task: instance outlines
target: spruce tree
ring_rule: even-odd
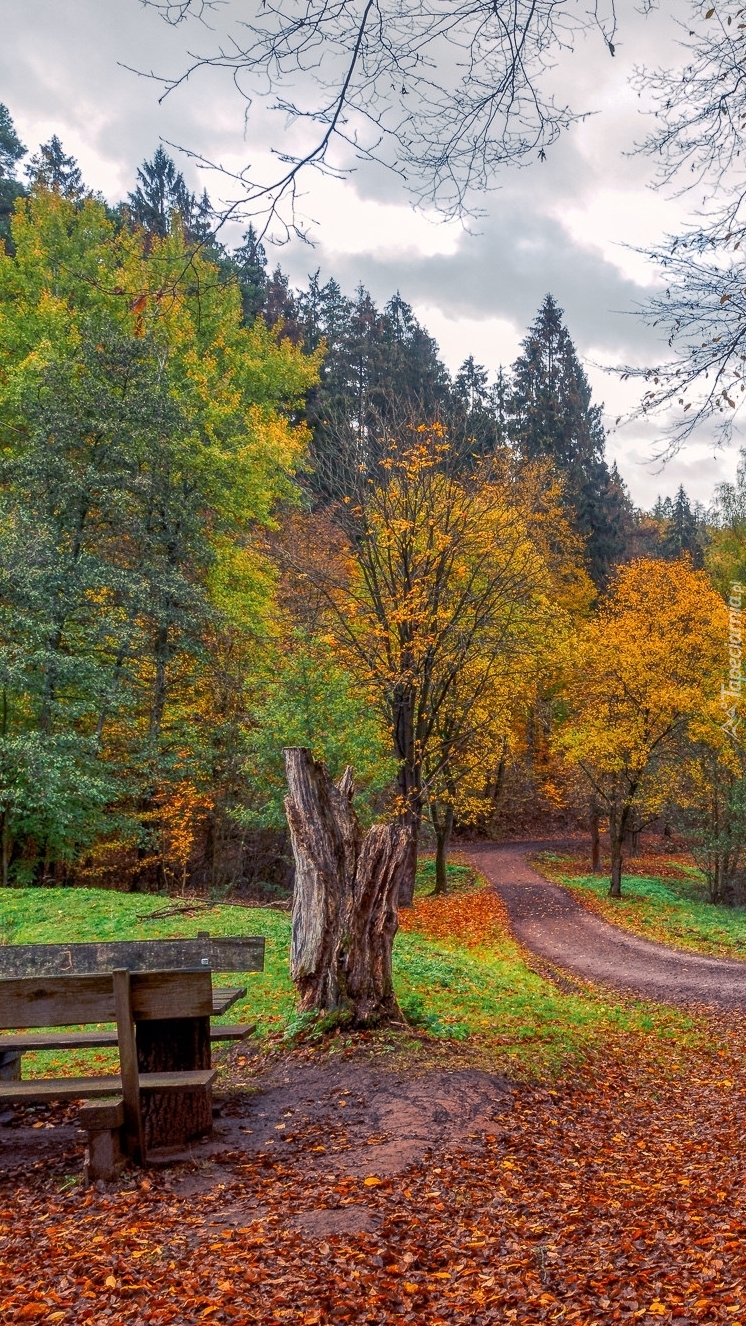
[[[31,185],[42,185],[68,199],[77,200],[81,198],[85,191],[81,171],[75,158],[65,153],[61,142],[57,135],[53,135],[49,142],[41,145],[38,152],[30,160],[25,169]]]
[[[10,220],[16,199],[24,193],[23,186],[14,178],[17,164],[27,151],[17,134],[7,107],[0,102],[0,241],[4,241],[7,247],[10,241]]]
[[[471,356],[464,361],[455,378],[453,386],[453,403],[451,409],[451,419],[452,431],[460,438],[462,447],[469,456],[486,456],[496,448],[504,434],[500,413],[500,394],[502,386],[502,376],[492,389],[488,386],[488,371]]]
[[[128,209],[132,222],[154,235],[164,237],[171,232],[173,214],[178,215],[189,243],[203,243],[210,239],[210,202],[206,190],[199,201],[187,186],[182,173],[178,171],[173,159],[159,145],[151,161],[144,161],[137,171],[138,186],[128,196]]]
[[[363,466],[372,473],[380,454],[381,435],[389,425],[430,422],[439,417],[447,418],[452,402],[452,385],[435,343],[398,292],[381,311],[363,286],[358,287],[354,300],[347,300],[335,280],[320,285],[318,272],[311,278],[307,290],[291,297],[278,269],[268,292],[276,306],[284,304],[285,328],[294,328],[307,349],[315,349],[323,339],[327,349],[319,386],[309,397],[307,417],[313,433],[311,485],[316,500],[326,501],[344,496],[349,490],[351,476]]]
[[[231,264],[236,275],[241,293],[244,323],[251,324],[264,307],[266,299],[268,280],[266,272],[267,261],[265,249],[258,237],[252,224],[242,237],[242,243],[231,255]]]
[[[523,343],[523,352],[513,366],[513,380],[509,406],[509,436],[521,456],[527,460],[550,459],[564,479],[567,504],[573,512],[578,532],[585,538],[589,570],[596,584],[602,586],[618,551],[619,533],[612,509],[623,501],[617,481],[613,482],[605,458],[605,432],[601,419],[601,408],[591,403],[591,389],[563,320],[563,312],[548,294]]]
[[[703,566],[706,536],[704,515],[696,504],[693,509],[684,487],[680,485],[675,498],[658,499],[653,510],[653,515],[660,527],[660,540],[659,555],[666,560],[675,560],[682,556],[689,556],[694,566],[699,567]]]

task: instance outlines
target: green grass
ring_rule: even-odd
[[[419,859],[415,884],[415,897],[425,896],[433,893],[435,888],[435,856],[424,856]],[[451,893],[463,890],[474,886],[476,872],[472,867],[450,861],[447,865],[447,874],[448,888]]]
[[[497,1064],[530,1072],[554,1071],[569,1060],[576,1060],[617,1032],[653,1034],[656,1039],[684,1043],[697,1032],[695,1022],[685,1014],[624,1001],[596,992],[565,994],[526,965],[520,948],[506,933],[481,951],[457,942],[434,941],[414,931],[398,933],[394,955],[395,986],[403,1008],[416,1025],[438,1037],[460,1042],[468,1040]],[[0,890],[0,934],[5,943],[52,942],[193,936],[201,929],[214,934],[261,934],[267,938],[265,972],[231,976],[231,981],[248,985],[248,993],[222,1021],[255,1021],[262,1039],[283,1034],[294,1021],[294,993],[288,974],[290,918],[287,912],[222,904],[191,918],[173,917],[150,922],[143,916],[165,905],[163,898],[86,889],[29,889]],[[47,1052],[24,1056],[24,1076],[82,1074],[116,1070],[115,1051]],[[453,882],[463,883],[464,875],[457,873]],[[424,880],[428,883],[428,865],[425,861]],[[469,868],[454,866],[451,871],[460,872]],[[469,894],[461,894],[467,908]]]
[[[655,877],[622,876],[622,900],[608,899],[608,878],[596,876],[573,876],[562,872],[563,859],[553,854],[543,854],[536,860],[549,866],[551,877],[581,895],[589,896],[608,919],[645,937],[677,947],[710,954],[743,958],[746,954],[746,908],[733,909],[710,903],[704,898],[704,883],[694,867],[681,879],[663,879]]]
[[[149,914],[179,902],[161,896],[120,893],[108,890],[27,888],[0,890],[0,942],[15,944],[126,940],[130,939],[192,937],[205,930],[214,935],[264,935],[267,941],[264,973],[224,973],[214,978],[216,983],[247,986],[247,995],[215,1022],[256,1022],[262,1035],[283,1028],[293,1011],[293,990],[287,977],[290,929],[289,915],[282,911],[222,904],[201,912],[194,917],[171,917],[159,920],[142,919]],[[44,1052],[23,1057],[24,1076],[99,1072],[117,1062],[116,1052],[103,1050],[82,1052]]]

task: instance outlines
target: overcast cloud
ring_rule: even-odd
[[[596,113],[552,149],[546,162],[508,173],[484,203],[486,215],[468,230],[413,213],[391,175],[367,166],[343,182],[308,176],[303,209],[313,223],[314,249],[297,241],[271,254],[298,284],[319,267],[323,278],[333,274],[349,294],[361,280],[381,303],[398,288],[433,334],[453,371],[471,352],[492,371],[516,358],[521,338],[548,290],[565,310],[570,332],[588,367],[596,399],[605,401],[609,425],[634,402],[637,389],[603,373],[597,364],[644,363],[657,354],[655,336],[633,314],[657,276],[629,246],[648,243],[677,228],[687,206],[650,191],[651,163],[625,154],[644,133],[640,104],[626,81],[634,63],[676,63],[675,30],[668,7],[646,19],[626,0],[613,61],[598,37],[586,38],[552,75],[559,94]],[[270,171],[269,147],[289,144],[282,120],[259,111],[248,145],[244,138],[243,105],[227,77],[214,70],[200,75],[158,105],[159,86],[128,71],[122,65],[169,74],[182,71],[189,51],[209,49],[233,19],[252,10],[254,0],[231,0],[217,13],[215,34],[193,23],[175,29],[133,0],[1,0],[0,100],[7,104],[26,145],[33,151],[55,131],[79,160],[87,183],[115,202],[132,188],[135,168],[163,140],[180,143],[235,170],[250,160]],[[715,483],[735,472],[736,451],[715,455],[707,438],[694,443],[661,473],[649,463],[661,428],[646,423],[611,433],[609,447],[638,503],[649,507],[658,492],[673,493],[680,482],[698,499],[708,501]],[[180,164],[192,186],[221,197],[221,180],[181,159]]]

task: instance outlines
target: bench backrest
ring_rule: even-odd
[[[59,944],[0,945],[0,977],[53,976],[60,974],[82,975],[103,974],[121,968],[131,972],[178,971],[199,968],[221,972],[263,971],[265,938],[256,936],[214,937],[201,932],[195,939],[140,940]]]
[[[113,974],[30,977],[0,979],[0,1029],[51,1027],[115,1021],[117,1017]],[[163,1019],[210,1016],[212,1009],[212,986],[210,970],[135,972],[130,974],[130,995],[132,1016],[135,1022]]]

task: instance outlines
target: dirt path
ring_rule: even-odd
[[[507,908],[513,934],[532,952],[582,977],[633,992],[645,998],[673,1004],[696,1004],[746,1010],[746,962],[687,953],[642,939],[607,922],[588,911],[567,890],[544,879],[525,860],[531,852],[557,846],[556,842],[473,845],[464,853],[489,880]]]

